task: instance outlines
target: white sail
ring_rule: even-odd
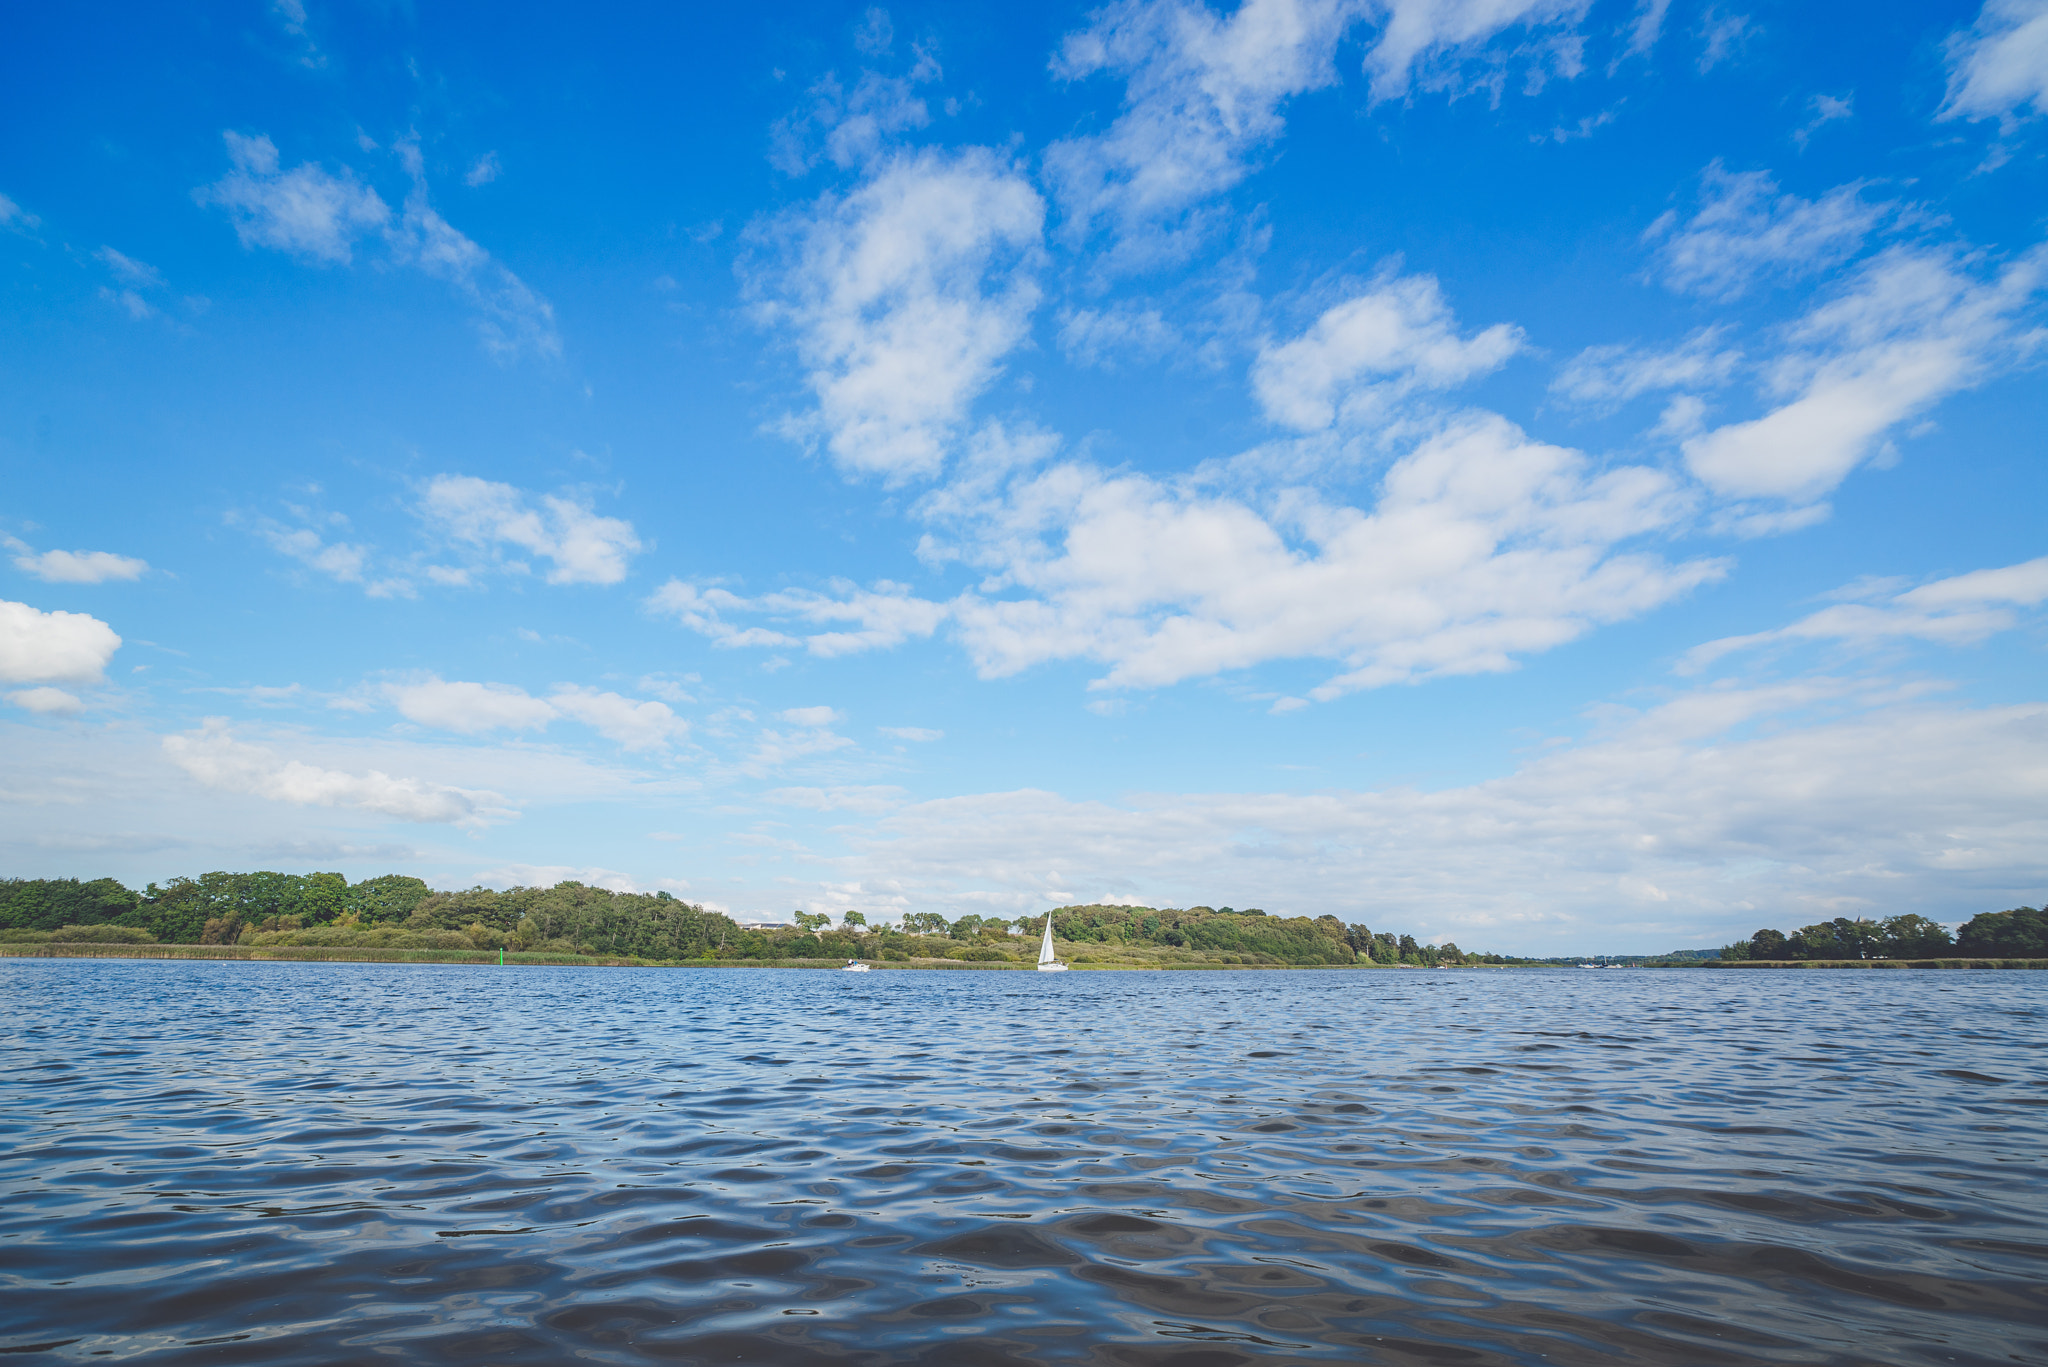
[[[1045,972],[1067,971],[1068,965],[1058,962],[1055,957],[1053,948],[1051,916],[1048,912],[1039,957],[1036,967],[1038,971]]]

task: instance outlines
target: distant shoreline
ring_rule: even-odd
[[[59,943],[0,943],[0,958],[173,960],[239,962],[324,962],[531,967],[723,968],[838,970],[845,962],[837,958],[758,960],[698,959],[664,961],[615,956],[579,956],[510,951],[460,950],[388,949],[338,947]],[[2048,969],[2048,959],[1948,958],[1921,960],[1815,960],[1735,961],[1701,960],[1685,964],[1641,965],[1628,971],[1718,969],[1730,970],[1901,969],[2011,970]],[[1410,966],[1377,964],[1075,963],[1074,970],[1097,972],[1123,971],[1146,972],[1395,971]],[[1032,964],[941,959],[863,960],[875,971],[1034,971]],[[1466,965],[1428,971],[1497,971],[1521,968],[1563,969],[1571,965]]]

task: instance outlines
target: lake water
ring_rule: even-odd
[[[1517,1364],[2048,1363],[2048,972],[1444,972],[1116,973],[650,971],[0,959],[0,1349],[23,1361],[924,1364],[1228,1367],[1251,1363]]]

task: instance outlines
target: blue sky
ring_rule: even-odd
[[[22,13],[0,58],[0,780],[5,873],[147,880],[223,867],[414,873],[441,887],[580,879],[681,895],[755,920],[802,910],[1022,915],[1072,901],[1259,906],[1510,952],[1663,950],[1844,914],[1966,916],[2040,898],[2048,873],[2048,709],[2041,691],[2048,410],[2048,6],[1258,0],[1240,7],[801,6],[583,11],[279,2]]]

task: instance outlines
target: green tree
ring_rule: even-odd
[[[1750,951],[1748,957],[1753,960],[1783,960],[1793,957],[1789,949],[1788,938],[1780,931],[1769,928],[1763,928],[1755,932],[1750,941]]]
[[[1993,957],[2048,957],[2048,911],[2025,906],[2001,912],[1979,914],[1963,925],[1957,937],[1957,950],[1966,955]]]
[[[856,910],[847,910],[842,917],[842,927],[851,930],[855,928],[865,931],[868,923],[863,913]]]
[[[831,923],[829,914],[797,911],[794,915],[794,920],[799,929],[816,934]]]
[[[1902,914],[1887,918],[1880,926],[1880,958],[1920,959],[1937,957],[1952,950],[1954,942],[1946,927],[1917,914]]]

